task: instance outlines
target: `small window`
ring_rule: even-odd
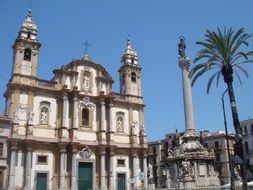
[[[27,48],[24,50],[24,60],[29,61],[31,61],[31,49]]]
[[[31,33],[29,31],[27,34],[27,39],[30,39],[31,37]]]
[[[221,157],[220,153],[216,153],[215,155],[216,159],[216,162],[220,162],[221,161]]]
[[[49,157],[42,155],[38,155],[37,158],[37,164],[47,164],[47,158]]]
[[[3,157],[3,143],[0,143],[0,157]]]
[[[215,149],[219,149],[219,142],[217,141],[215,141]]]
[[[132,82],[136,82],[136,74],[137,73],[133,72],[131,74],[131,80]]]
[[[153,147],[153,153],[155,156],[156,152],[156,147]]]
[[[122,167],[125,166],[125,160],[123,159],[118,159],[117,161],[117,165],[118,167]]]
[[[245,135],[249,134],[247,132],[247,128],[248,127],[244,126],[244,131]]]
[[[85,109],[83,109],[82,112],[82,126],[88,127],[89,125],[89,110]]]

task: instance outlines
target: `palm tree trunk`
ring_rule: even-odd
[[[242,145],[244,144],[242,140],[242,133],[239,120],[236,103],[234,93],[232,82],[233,81],[227,81],[226,84],[227,84],[228,92],[230,103],[232,115],[234,128],[236,133],[236,135],[238,135],[241,137],[238,143],[240,144],[241,150],[244,150],[244,146]],[[243,161],[243,164],[241,164],[241,175],[243,183],[243,190],[247,190],[247,171],[245,159],[244,151],[241,152],[244,152],[240,156]]]

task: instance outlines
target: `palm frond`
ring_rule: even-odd
[[[213,81],[219,72],[219,71],[215,73],[210,77],[210,79],[208,81],[207,90],[207,94],[209,94],[210,88],[212,84]]]
[[[241,86],[242,86],[242,82],[240,77],[237,71],[235,70],[234,72],[237,77],[237,79],[238,79]]]
[[[235,67],[239,69],[247,78],[249,77],[248,73],[245,69],[238,65],[235,65]],[[236,70],[235,69],[235,71],[236,71]]]

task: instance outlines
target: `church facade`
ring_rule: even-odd
[[[5,93],[6,103],[5,113],[11,120],[11,132],[8,141],[9,153],[8,164],[9,168],[7,184],[9,190],[20,189],[57,189],[86,190],[90,189],[113,190],[128,190],[140,187],[147,188],[147,145],[143,114],[144,106],[141,91],[141,68],[138,62],[138,57],[128,37],[126,48],[123,53],[119,67],[120,93],[112,92],[113,79],[103,66],[92,61],[86,53],[81,59],[76,59],[65,65],[53,71],[54,77],[50,80],[36,78],[39,50],[41,45],[37,37],[37,28],[29,11],[20,29],[17,37],[13,45],[13,60],[11,76]]]

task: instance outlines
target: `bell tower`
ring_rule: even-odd
[[[137,54],[133,48],[132,49],[132,44],[130,39],[128,36],[127,42],[127,46],[124,52],[123,53],[121,60],[121,66],[119,70],[120,80],[120,93],[128,95],[141,96],[141,68],[139,64],[138,63],[138,58]]]
[[[37,27],[32,20],[32,14],[31,10],[28,10],[28,13],[25,19],[20,28],[17,39],[15,41],[12,47],[13,51],[13,58],[12,75],[12,79],[17,75],[23,75],[36,77],[38,56],[39,49],[41,45],[37,39]]]

